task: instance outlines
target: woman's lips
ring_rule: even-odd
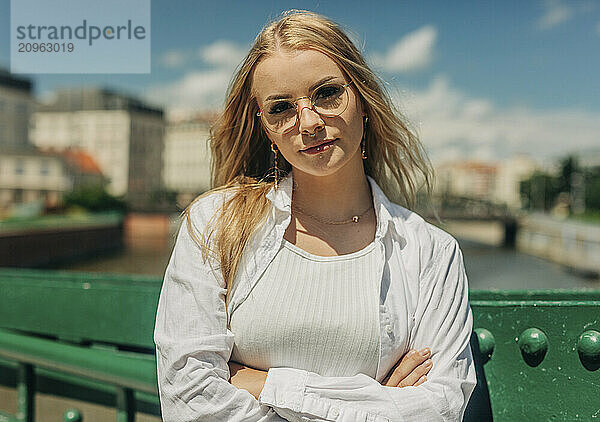
[[[306,149],[301,151],[308,154],[316,154],[324,151],[330,148],[338,139],[336,137],[336,139],[326,142],[317,146]]]

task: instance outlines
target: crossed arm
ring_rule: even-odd
[[[399,360],[386,377],[380,384],[392,387],[397,387],[418,386],[426,381],[426,374],[431,370],[433,363],[429,358],[431,353],[430,349],[426,348],[419,351],[411,350]],[[258,399],[266,381],[268,372],[248,367],[237,362],[233,361],[228,361],[231,377],[229,382],[236,387],[247,391]]]

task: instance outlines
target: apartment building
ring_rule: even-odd
[[[0,212],[5,212],[16,205],[38,202],[44,207],[55,207],[61,204],[64,194],[80,187],[106,184],[106,180],[99,168],[91,157],[83,151],[71,149],[59,152],[52,151],[27,150],[15,148],[13,149],[3,149],[0,155]]]
[[[68,88],[56,91],[54,100],[50,103],[39,106],[33,115],[31,125],[31,140],[36,147],[60,149],[75,147],[83,150],[91,155],[109,181],[107,188],[108,192],[116,196],[123,196],[133,205],[147,203],[152,193],[163,188],[162,176],[165,123],[163,110],[149,105],[133,97],[103,88]]]
[[[166,130],[163,169],[164,182],[167,189],[178,192],[178,203],[185,205],[198,194],[210,189],[210,172],[211,160],[209,140],[210,132],[210,127],[215,118],[215,114],[204,113],[169,122]]]
[[[438,195],[443,193],[452,195],[492,201],[501,204],[505,204],[510,208],[521,208],[520,182],[528,178],[537,167],[537,163],[527,155],[516,155],[508,159],[492,162],[485,162],[470,160],[447,162],[436,166],[436,182],[435,191]]]
[[[35,103],[32,93],[33,84],[30,80],[16,77],[4,69],[0,69],[0,150],[5,149],[24,149],[30,147],[28,132],[29,120],[35,105]]]

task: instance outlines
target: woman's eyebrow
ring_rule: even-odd
[[[340,76],[329,75],[321,79],[310,87],[309,91],[311,92],[319,86],[324,83],[336,78],[339,78]],[[284,99],[290,99],[292,95],[286,94],[275,94],[269,96],[264,100],[266,101]]]

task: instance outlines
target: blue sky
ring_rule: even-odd
[[[330,17],[351,31],[379,75],[389,83],[388,87],[400,107],[414,124],[427,147],[437,159],[465,157],[491,159],[521,152],[542,156],[556,156],[569,151],[583,151],[600,145],[600,13],[600,1],[572,1],[550,0],[481,2],[477,1],[374,1],[369,3],[341,1],[228,1],[152,0],[151,37],[152,65],[150,74],[32,74],[37,95],[44,99],[55,87],[93,84],[119,89],[165,107],[170,114],[203,108],[218,107],[222,102],[225,89],[235,67],[262,26],[282,11],[291,8],[309,9]],[[0,0],[0,66],[9,67],[10,0]]]

